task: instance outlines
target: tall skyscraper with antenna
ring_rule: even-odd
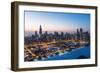
[[[42,34],[42,28],[40,24],[39,33],[40,37]]]

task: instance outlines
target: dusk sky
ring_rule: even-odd
[[[55,12],[44,12],[30,11],[25,11],[25,31],[34,31],[32,32],[37,31],[39,31],[40,24],[42,26],[42,30],[45,31],[56,31],[60,32],[58,31],[69,32],[76,32],[76,29],[79,28],[83,28],[84,31],[89,31],[90,33],[90,14],[85,14],[73,13],[69,13]]]

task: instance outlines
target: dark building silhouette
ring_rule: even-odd
[[[36,30],[35,33],[36,37],[38,34]]]
[[[34,40],[35,37],[35,41],[38,41],[38,36],[39,38],[37,31],[35,31],[35,35],[33,36],[36,36],[32,39]]]
[[[40,24],[39,33],[40,37],[42,34],[42,28]]]
[[[76,40],[79,41],[80,39],[80,33],[78,29],[77,28],[77,33]]]
[[[84,29],[80,28],[80,39],[82,42],[83,38],[83,30]]]

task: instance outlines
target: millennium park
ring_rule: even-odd
[[[76,14],[70,13],[48,12],[34,12],[26,11],[25,14],[25,26],[24,47],[24,60],[25,62],[36,61],[42,61],[59,60],[65,60],[82,59],[86,59],[90,58],[90,15],[88,14]]]

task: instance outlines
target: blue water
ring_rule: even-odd
[[[64,53],[60,55],[56,55],[51,57],[49,57],[45,59],[43,59],[47,61],[48,60],[59,60],[72,59],[82,59],[80,57],[90,58],[90,46],[85,46],[87,47],[83,47],[75,49],[69,52],[64,52]]]

